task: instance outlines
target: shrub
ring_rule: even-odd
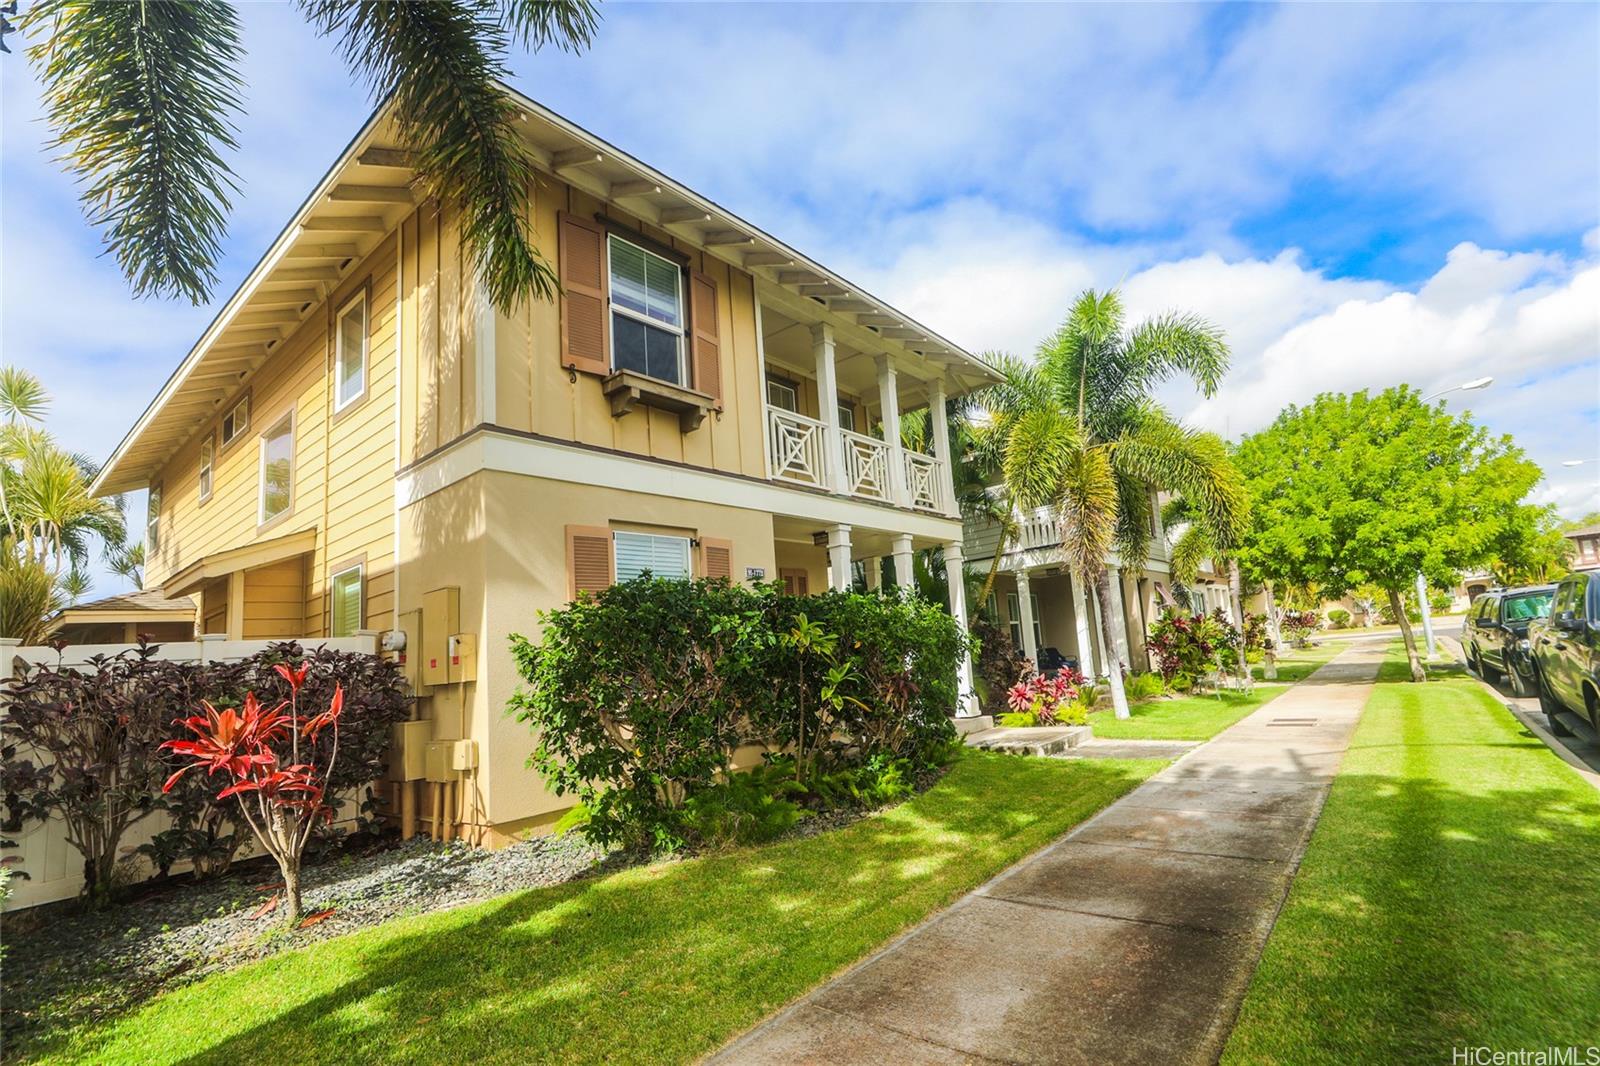
[[[1061,670],[1054,677],[1036,673],[1013,686],[1007,693],[1008,706],[1013,714],[1030,714],[1036,724],[1048,725],[1054,723],[1061,708],[1076,697],[1076,686],[1083,682],[1082,676],[1074,671]]]
[[[158,659],[156,644],[93,660],[87,669],[38,666],[6,685],[11,710],[0,730],[6,741],[0,773],[7,799],[9,830],[58,812],[67,822],[69,841],[85,856],[85,895],[99,900],[110,890],[119,841],[127,826],[160,809],[172,822],[136,851],[149,858],[163,877],[178,860],[191,860],[199,877],[224,871],[245,839],[243,816],[236,803],[217,800],[215,788],[201,778],[186,774],[165,794],[162,786],[187,760],[161,748],[174,722],[188,718],[206,698],[219,710],[238,708],[252,687],[271,704],[290,697],[290,685],[273,669],[282,662],[304,663],[302,703],[326,706],[340,686],[346,693],[339,734],[340,754],[326,803],[339,806],[332,793],[365,786],[371,804],[371,783],[379,778],[393,723],[406,718],[408,699],[398,666],[374,656],[320,649],[306,656],[296,644],[282,643],[237,662],[192,663]],[[314,757],[327,763],[333,738],[325,734],[315,739]],[[43,755],[50,759],[37,767],[30,761]]]
[[[1281,616],[1280,627],[1286,640],[1294,647],[1302,647],[1306,646],[1312,634],[1320,628],[1323,620],[1316,610],[1285,610]]]
[[[108,900],[122,837],[128,828],[157,809],[165,765],[158,748],[168,735],[171,721],[192,706],[193,669],[155,658],[155,645],[145,644],[113,656],[96,656],[83,669],[44,664],[25,667],[19,678],[6,682],[7,713],[1,725],[0,777],[8,810],[5,830],[15,833],[25,821],[62,817],[68,843],[83,857],[84,897],[95,904]]]
[[[778,638],[770,626],[765,595],[719,581],[680,581],[644,577],[614,585],[543,616],[544,633],[537,645],[516,634],[511,639],[514,658],[526,685],[513,696],[509,709],[539,737],[529,762],[559,795],[575,795],[588,814],[583,833],[600,844],[673,849],[685,842],[682,809],[691,792],[709,788],[730,771],[733,751],[749,733],[750,723],[769,716],[774,684],[764,675]]]
[[[1189,687],[1195,680],[1216,667],[1220,659],[1225,670],[1235,664],[1239,637],[1237,630],[1219,609],[1208,615],[1185,615],[1169,607],[1165,609],[1151,627],[1146,646],[1154,660],[1164,682],[1177,687]]]
[[[1159,673],[1152,672],[1134,673],[1128,680],[1126,687],[1127,698],[1136,701],[1146,701],[1165,695],[1167,691],[1167,685]]]
[[[1327,620],[1330,628],[1338,630],[1350,627],[1352,617],[1350,612],[1342,608],[1332,608],[1327,613]]]
[[[969,629],[975,655],[974,668],[983,698],[982,713],[998,715],[1005,711],[1008,692],[1012,685],[1023,679],[1027,664],[1014,647],[1008,629],[986,616],[981,615],[974,619]]]
[[[786,596],[771,586],[761,593],[771,606],[774,630],[780,635],[793,633],[800,616],[838,638],[837,658],[852,667],[836,694],[843,702],[836,712],[835,731],[847,741],[846,746],[821,753],[825,764],[849,757],[848,745],[860,746],[860,759],[879,752],[923,766],[955,733],[951,718],[959,696],[956,665],[970,641],[948,614],[923,599],[832,591],[812,596]],[[775,747],[789,743],[781,723],[794,709],[785,705],[787,695],[794,692],[806,660],[779,640],[769,660],[765,688],[778,690],[779,698],[766,706],[773,719],[753,723]]]
[[[513,652],[525,684],[511,701],[511,712],[539,736],[528,765],[542,772],[553,791],[579,800],[584,835],[599,843],[671,849],[708,834],[717,835],[749,807],[748,783],[728,789],[733,750],[753,742],[786,752],[785,766],[808,795],[837,770],[903,762],[909,776],[948,757],[957,691],[956,661],[967,639],[947,614],[920,600],[840,591],[805,597],[785,596],[777,586],[749,588],[718,581],[661,580],[645,577],[613,586],[543,616],[544,632],[537,643],[513,636]]]
[[[791,829],[808,814],[795,799],[806,791],[788,768],[761,766],[744,773],[734,773],[724,782],[708,787],[686,800],[683,823],[687,833],[707,845],[737,844],[744,845],[768,842]]]
[[[302,857],[318,824],[333,820],[333,808],[326,802],[339,754],[340,720],[344,703],[344,690],[337,685],[324,711],[305,717],[299,713],[299,696],[307,676],[308,664],[293,667],[279,663],[275,668],[291,687],[290,699],[271,706],[261,705],[254,692],[247,692],[241,707],[219,710],[209,702],[203,703],[204,714],[190,716],[181,723],[194,738],[168,740],[162,747],[189,761],[168,779],[163,791],[171,790],[190,770],[205,769],[208,781],[220,778],[217,801],[233,798],[257,841],[277,863],[283,878],[284,922],[291,927],[300,921],[302,908],[300,871]]]

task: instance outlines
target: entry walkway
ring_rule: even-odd
[[[1143,1063],[1212,1062],[1217,1058],[1374,681],[1386,641],[1358,643],[1289,691],[1191,752],[1062,839],[1011,869],[730,1045],[715,1060],[726,1063]]]

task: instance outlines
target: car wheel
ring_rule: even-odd
[[[1475,650],[1470,648],[1466,650],[1466,665],[1469,672],[1481,678],[1481,662]]]
[[[1562,722],[1560,718],[1563,708],[1550,691],[1541,671],[1535,666],[1534,681],[1541,709],[1546,716],[1549,728],[1554,735],[1564,737],[1573,735],[1571,729]]]
[[[1513,696],[1517,698],[1525,698],[1531,694],[1529,685],[1519,668],[1514,666],[1506,670]]]

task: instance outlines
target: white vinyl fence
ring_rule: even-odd
[[[75,897],[83,887],[83,857],[67,842],[64,821],[54,816],[46,822],[27,822],[18,834],[5,834],[19,845],[0,852],[0,858],[11,859],[13,870],[27,873],[27,878],[14,876],[10,882],[11,893],[3,908],[10,911]],[[84,665],[96,655],[114,655],[137,647],[129,644],[68,646],[59,652],[53,647],[24,646],[0,638],[0,676],[15,677],[24,664]],[[200,662],[241,660],[283,640],[228,640],[210,636],[198,641],[161,643],[155,657],[166,660]],[[293,638],[309,652],[324,647],[338,651],[377,654],[377,636],[372,632],[340,638]],[[157,811],[131,825],[119,844],[122,855],[128,855],[168,825],[165,815]],[[139,857],[141,878],[154,873],[147,861]],[[187,871],[187,863],[174,864],[173,872]],[[7,713],[0,693],[0,719]],[[248,845],[238,856],[249,855]]]

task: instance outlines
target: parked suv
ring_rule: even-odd
[[[1600,572],[1569,575],[1558,584],[1548,617],[1530,624],[1535,686],[1553,732],[1563,736],[1571,733],[1556,717],[1563,711],[1572,711],[1600,730]]]
[[[1461,641],[1469,667],[1482,678],[1492,681],[1503,676],[1516,696],[1527,696],[1533,692],[1528,629],[1531,621],[1548,616],[1556,585],[1542,585],[1491,590],[1478,596],[1472,603],[1463,622]]]

